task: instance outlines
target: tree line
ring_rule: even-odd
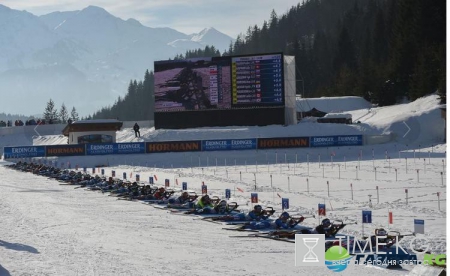
[[[261,27],[256,25],[248,28],[245,35],[241,34],[224,55],[237,55],[264,52],[282,52],[287,55],[295,56],[297,75],[297,87],[304,87],[304,91],[297,91],[307,97],[336,96],[360,96],[375,104],[382,106],[395,104],[404,98],[412,100],[437,91],[445,102],[446,66],[445,62],[446,38],[446,27],[445,0],[428,1],[416,0],[308,0],[291,8],[287,13],[279,17],[272,11],[269,22],[264,22]]]
[[[47,123],[51,121],[51,122],[56,123],[67,123],[70,118],[71,121],[75,121],[80,120],[79,115],[75,107],[72,107],[70,114],[67,108],[64,103],[63,103],[58,111],[53,100],[50,98],[46,105],[45,109],[43,113],[43,118],[35,118],[35,116],[31,116],[19,115],[0,113],[0,120],[9,121],[14,121],[16,120],[25,121],[33,119],[44,119]],[[87,117],[81,119],[91,119]]]
[[[79,120],[79,116],[77,111],[75,107],[73,107],[69,115],[69,113],[64,103],[63,102],[59,110],[55,107],[55,103],[51,98],[47,103],[44,111],[43,116],[46,122],[59,123],[66,123],[70,120],[71,121],[75,121]]]
[[[427,1],[419,0],[306,0],[291,8],[287,13],[279,16],[272,10],[269,20],[259,25],[249,26],[245,34],[241,33],[223,54],[212,46],[186,52],[185,55],[177,55],[174,59],[281,52],[295,57],[297,93],[305,97],[338,96],[360,96],[374,104],[381,106],[396,104],[404,99],[413,100],[436,91],[440,96],[442,102],[446,103],[446,0]],[[119,118],[125,120],[153,120],[154,101],[153,72],[146,71],[144,81],[130,81],[128,92],[124,98],[119,97],[113,105],[94,113],[93,118]]]

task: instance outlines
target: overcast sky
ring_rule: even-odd
[[[25,10],[36,15],[41,15],[57,11],[67,11],[80,10],[90,5],[98,6],[103,8],[115,16],[124,19],[133,18],[138,20],[144,25],[150,27],[169,27],[188,34],[198,32],[207,27],[213,27],[235,38],[240,32],[245,33],[248,27],[256,24],[260,27],[265,19],[268,21],[273,8],[279,16],[285,13],[294,5],[296,5],[303,0],[123,0],[119,1],[105,0],[2,0],[0,3],[10,8],[18,10]]]

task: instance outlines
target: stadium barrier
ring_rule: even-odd
[[[342,135],[340,136],[324,136],[302,137],[284,137],[262,138],[236,139],[204,140],[174,141],[145,142],[131,143],[80,144],[74,145],[23,146],[4,147],[4,159],[36,157],[67,156],[81,156],[123,154],[141,154],[148,153],[181,152],[214,151],[240,150],[263,149],[292,148],[323,147],[344,146],[359,146],[363,144],[363,135]]]

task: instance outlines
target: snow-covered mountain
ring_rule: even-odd
[[[207,45],[212,45],[221,52],[229,47],[232,38],[212,28],[206,28],[199,33],[187,35],[170,28],[152,28],[144,26],[135,19],[124,20],[112,15],[100,7],[91,6],[79,11],[58,12],[37,16],[25,11],[17,11],[0,4],[0,96],[6,101],[0,101],[0,112],[29,114],[42,112],[50,98],[55,102],[57,109],[63,102],[70,109],[74,106],[81,115],[90,114],[102,107],[113,103],[118,96],[123,96],[131,79],[142,80],[146,70],[153,70],[153,61],[172,58],[177,54],[184,54],[186,50],[203,48]]]

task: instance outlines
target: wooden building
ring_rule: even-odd
[[[63,135],[68,136],[68,144],[74,144],[97,143],[116,143],[116,132],[120,130],[123,124],[124,123],[115,119],[98,119],[96,120],[88,120],[76,121],[72,123],[67,125],[63,130]]]

